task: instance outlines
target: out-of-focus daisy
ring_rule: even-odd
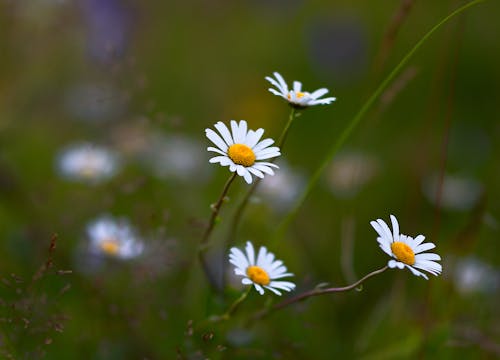
[[[271,207],[277,210],[285,210],[297,197],[303,187],[305,181],[303,175],[295,171],[286,164],[282,162],[279,162],[280,170],[272,177],[268,177],[262,181],[258,189],[259,194],[271,201],[268,202]]]
[[[157,177],[189,181],[205,181],[209,173],[204,165],[204,157],[203,150],[198,141],[179,134],[162,135],[156,134],[151,134],[148,139],[149,140],[146,148],[141,154],[142,160],[152,171]]]
[[[89,242],[90,251],[94,253],[106,255],[123,259],[130,259],[138,256],[144,251],[144,245],[137,235],[136,231],[126,219],[121,218],[117,219],[104,215],[89,223],[86,230]]]
[[[278,72],[274,72],[275,78],[269,77],[264,78],[277,88],[269,88],[269,91],[275,95],[279,96],[286,100],[291,106],[299,109],[321,104],[324,105],[329,104],[337,99],[334,97],[330,97],[321,99],[322,96],[328,93],[328,89],[324,88],[321,88],[310,93],[302,90],[302,83],[297,81],[293,81],[293,89],[289,90],[288,86],[284,79]]]
[[[245,285],[249,285],[253,284],[256,290],[262,295],[264,294],[264,287],[278,295],[282,295],[279,290],[290,291],[295,288],[295,284],[287,281],[274,281],[285,277],[294,276],[290,273],[287,273],[287,269],[281,260],[275,260],[275,255],[267,250],[265,247],[260,247],[256,260],[255,258],[255,251],[251,242],[247,242],[246,247],[246,254],[236,247],[230,248],[230,263],[235,266],[234,271],[236,275],[244,277],[241,282]]]
[[[452,276],[456,287],[460,293],[465,294],[480,293],[491,294],[495,294],[500,287],[500,271],[491,265],[486,263],[478,258],[474,257],[459,258],[453,265],[452,272]]]
[[[237,121],[231,120],[231,133],[225,124],[221,122],[215,123],[215,128],[219,131],[220,135],[210,128],[205,130],[207,138],[213,142],[217,147],[208,147],[207,150],[221,154],[210,159],[209,163],[219,163],[223,166],[229,166],[230,172],[237,172],[238,175],[243,177],[248,184],[252,183],[252,174],[260,178],[264,178],[264,174],[275,175],[271,167],[278,168],[278,166],[272,163],[259,161],[276,157],[281,155],[278,147],[270,147],[275,141],[269,138],[259,141],[264,133],[262,128],[255,131],[251,130],[247,130],[247,121],[241,120],[238,125]]]
[[[58,157],[58,167],[60,174],[68,179],[96,183],[106,180],[114,176],[118,170],[119,166],[118,156],[113,152],[105,148],[86,143],[71,146],[63,150]]]
[[[451,175],[445,175],[441,178],[438,174],[434,174],[424,179],[422,186],[422,190],[425,197],[433,204],[448,210],[464,211],[469,210],[477,204],[481,197],[484,191],[482,184],[473,178]]]
[[[379,162],[374,156],[357,151],[349,151],[338,155],[331,164],[326,173],[326,178],[328,186],[336,196],[345,198],[354,196],[371,180],[376,176],[379,168]]]
[[[441,260],[439,255],[432,253],[422,253],[425,251],[435,248],[434,244],[429,242],[424,243],[425,237],[419,234],[414,240],[412,237],[405,235],[399,233],[399,225],[395,216],[390,215],[393,229],[392,232],[386,223],[381,219],[369,222],[379,235],[377,240],[382,250],[394,259],[389,260],[388,265],[391,268],[395,268],[404,269],[406,266],[415,276],[421,276],[428,279],[426,275],[417,269],[426,271],[436,276],[440,274],[443,266],[435,261]]]

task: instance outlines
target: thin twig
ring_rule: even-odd
[[[389,25],[384,35],[383,41],[378,54],[376,58],[375,65],[375,70],[378,74],[383,67],[388,57],[393,46],[398,33],[403,23],[408,16],[414,4],[415,0],[402,0],[400,5],[396,12],[393,16]]]
[[[354,283],[350,285],[344,287],[332,288],[316,288],[290,298],[284,300],[268,309],[263,310],[257,313],[253,317],[253,321],[264,317],[271,313],[293,304],[302,301],[306,300],[308,298],[325,294],[339,292],[348,291],[355,288],[361,284],[366,280],[373,276],[381,273],[387,270],[389,266],[385,266],[382,268],[374,271],[368,274],[361,279]]]

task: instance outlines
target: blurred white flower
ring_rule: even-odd
[[[269,88],[268,90],[275,95],[282,97],[284,99],[292,106],[299,109],[321,104],[329,104],[337,99],[333,97],[319,99],[324,95],[328,93],[328,89],[324,88],[321,88],[311,93],[302,90],[302,83],[297,81],[293,81],[293,89],[289,90],[288,86],[284,79],[278,72],[274,72],[274,78],[268,76],[264,78],[271,83],[276,88]]]
[[[141,155],[146,165],[150,167],[153,173],[160,178],[172,178],[180,180],[201,181],[207,178],[207,174],[206,167],[203,165],[205,161],[203,152],[199,142],[185,136],[172,134],[163,136],[153,134],[149,139],[149,143]]]
[[[115,153],[108,149],[87,143],[82,143],[73,145],[64,149],[59,155],[57,161],[57,166],[61,175],[67,179],[92,183],[98,183],[111,178],[116,174],[119,168],[119,162],[118,157]]]
[[[247,285],[253,284],[256,290],[262,295],[264,294],[264,288],[269,290],[280,296],[282,293],[278,290],[290,291],[295,288],[295,284],[291,282],[274,280],[294,275],[290,273],[287,273],[287,269],[281,260],[275,260],[275,255],[267,250],[265,247],[260,247],[256,260],[254,248],[251,242],[247,242],[245,255],[240,249],[234,247],[230,249],[230,263],[235,266],[234,271],[236,275],[243,277],[242,284]]]
[[[90,251],[95,254],[100,254],[123,259],[130,259],[138,256],[144,251],[144,244],[138,236],[136,231],[126,219],[122,218],[114,218],[108,215],[104,215],[88,224],[86,230],[88,238]]]
[[[459,292],[463,294],[480,293],[494,293],[500,288],[500,272],[484,262],[474,257],[466,257],[468,258],[463,258],[456,261],[453,267],[453,278],[455,285]]]
[[[350,197],[356,195],[361,189],[365,185],[376,176],[379,167],[377,159],[375,157],[359,152],[346,152],[336,156],[326,173],[326,179],[330,189],[334,194],[340,197]]]
[[[219,131],[220,135],[211,129],[205,129],[206,137],[213,142],[217,147],[208,147],[207,150],[221,154],[208,160],[211,163],[219,163],[223,166],[229,166],[230,172],[237,172],[238,175],[243,177],[248,184],[252,183],[252,174],[262,179],[265,173],[269,175],[275,175],[271,167],[278,168],[278,166],[272,163],[259,161],[276,157],[281,155],[279,147],[270,147],[275,141],[269,138],[259,141],[264,133],[262,128],[255,131],[251,130],[247,130],[247,121],[241,120],[238,125],[237,121],[231,120],[231,133],[226,125],[221,122],[215,123],[215,128]]]
[[[423,277],[428,280],[428,276],[416,269],[420,269],[428,272],[436,276],[440,274],[442,270],[441,264],[437,263],[441,259],[439,255],[432,253],[421,253],[423,252],[435,248],[434,244],[429,242],[423,243],[426,238],[422,235],[418,235],[414,240],[412,237],[405,235],[399,233],[399,225],[395,216],[390,215],[393,229],[392,232],[386,223],[381,219],[369,222],[379,235],[377,239],[379,245],[384,252],[396,260],[389,260],[388,265],[391,268],[397,268],[401,269],[408,268],[414,275]]]
[[[471,209],[478,201],[483,191],[483,186],[477,181],[471,178],[449,175],[445,175],[442,181],[440,194],[437,193],[441,182],[439,175],[435,174],[427,177],[422,184],[422,190],[424,195],[429,202],[445,209],[452,210],[462,211]]]
[[[267,177],[261,181],[258,191],[262,196],[270,200],[268,203],[277,210],[284,210],[296,199],[305,183],[304,177],[299,173],[293,170],[287,165],[282,162],[279,162],[280,169],[273,177]]]

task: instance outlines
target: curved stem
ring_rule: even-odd
[[[387,86],[405,65],[419,48],[443,25],[455,16],[472,6],[476,5],[487,0],[475,0],[466,4],[454,11],[429,30],[403,58],[382,82],[367,100],[349,123],[335,143],[331,147],[323,161],[311,177],[304,191],[286,217],[282,221],[277,228],[274,238],[281,239],[285,234],[286,230],[297,214],[301,206],[309,194],[316,185],[328,165],[339,149],[344,143],[376,100],[381,94]]]
[[[217,282],[214,278],[210,271],[207,263],[205,257],[205,253],[208,248],[209,244],[209,240],[217,219],[221,207],[231,184],[238,174],[235,171],[226,182],[224,186],[220,196],[216,203],[211,205],[212,212],[209,221],[209,223],[202,237],[198,251],[198,256],[204,272],[206,276],[209,281],[212,288],[217,289]]]
[[[207,319],[201,323],[197,325],[197,328],[200,328],[204,326],[209,323],[216,323],[229,320],[231,316],[237,309],[242,302],[246,299],[252,288],[252,286],[248,286],[248,289],[245,291],[233,302],[225,313],[221,315],[217,315],[211,316]]]
[[[273,312],[281,309],[290,305],[304,300],[311,297],[330,293],[348,291],[355,288],[371,277],[381,273],[387,270],[388,266],[387,265],[382,268],[374,271],[368,274],[361,279],[354,283],[350,285],[344,287],[320,288],[316,288],[282,301],[268,309],[259,312],[255,314],[253,318],[254,320],[259,319],[268,315]]]
[[[246,208],[250,199],[255,192],[261,180],[260,178],[256,178],[254,182],[239,205],[232,218],[230,228],[226,240],[224,248],[224,253],[225,255],[234,242],[236,235],[237,230],[241,221],[244,211]],[[280,153],[282,150],[285,142],[291,125],[293,121],[296,116],[296,109],[292,107],[289,116],[288,120],[279,138],[277,145],[280,149]],[[224,260],[223,265],[223,285],[226,282],[225,277],[225,273],[226,264]],[[273,163],[278,158],[272,158],[269,162]]]
[[[242,293],[242,295],[234,301],[228,309],[222,316],[223,319],[229,319],[243,301],[246,299],[252,288],[251,284],[246,291]]]

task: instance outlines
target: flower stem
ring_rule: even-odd
[[[200,324],[199,325],[198,327],[202,327],[206,325],[208,323],[217,323],[222,321],[226,321],[230,319],[232,315],[237,309],[242,302],[246,299],[252,288],[252,286],[248,286],[248,289],[245,291],[233,302],[225,313],[221,315],[217,315],[211,316],[206,320]]]
[[[254,182],[239,205],[232,218],[230,228],[226,240],[224,248],[224,254],[226,254],[228,250],[234,243],[236,237],[236,233],[240,223],[241,219],[250,199],[255,192],[260,182],[261,178],[256,178]],[[288,120],[279,138],[277,145],[280,149],[280,153],[282,150],[285,142],[291,125],[295,117],[297,116],[295,108],[292,107],[289,116]],[[225,276],[226,271],[225,270],[227,265],[224,260],[223,265],[223,286],[226,283]],[[269,162],[273,163],[278,158],[272,158]]]
[[[388,266],[387,265],[382,268],[374,271],[368,274],[361,279],[354,283],[350,285],[344,287],[320,288],[316,288],[282,301],[275,305],[270,308],[263,310],[257,313],[253,316],[253,320],[257,320],[266,316],[273,312],[274,312],[290,305],[304,300],[311,297],[330,293],[348,291],[353,289],[357,287],[372,276],[379,274],[387,270]]]
[[[209,221],[208,225],[202,237],[198,251],[198,256],[204,272],[212,288],[215,289],[217,288],[217,282],[214,278],[210,271],[207,263],[205,257],[205,253],[208,248],[209,244],[209,240],[217,219],[221,207],[231,184],[238,174],[235,171],[229,178],[226,182],[224,186],[220,196],[216,203],[211,205],[212,212]]]
[[[242,302],[246,299],[252,288],[252,286],[248,286],[248,288],[246,291],[242,293],[240,297],[235,300],[228,309],[222,316],[222,318],[226,320],[230,318],[231,316],[236,310]]]
[[[277,145],[280,149],[281,152],[287,137],[289,130],[290,127],[295,117],[295,111],[296,111],[294,107],[291,107],[291,112],[290,110],[289,118],[282,132],[278,141]]]
[[[443,25],[451,19],[465,10],[486,0],[474,0],[457,9],[444,18],[428,31],[403,58],[382,82],[375,90],[355,115],[330,149],[319,167],[311,177],[304,191],[291,210],[278,226],[273,238],[280,239],[285,236],[286,230],[298,213],[298,211],[309,194],[316,185],[326,168],[341,146],[342,146],[361,120],[384,90],[410,59],[425,42]]]

